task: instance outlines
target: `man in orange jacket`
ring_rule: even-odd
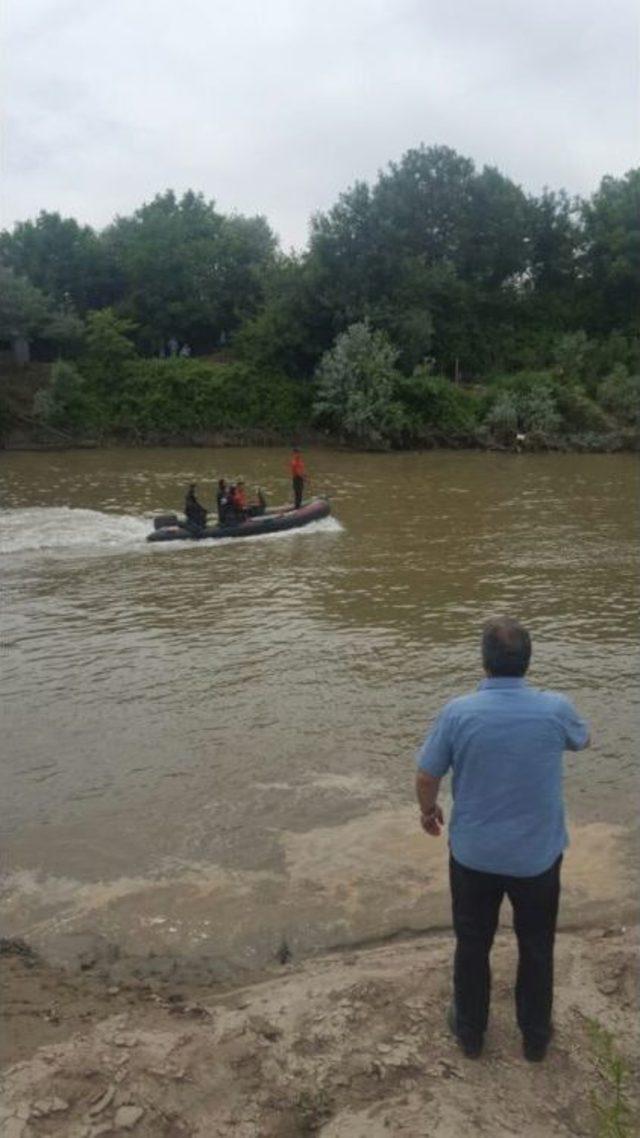
[[[294,499],[295,509],[301,508],[303,492],[305,477],[305,470],[302,456],[298,447],[293,447],[290,466],[292,477]]]

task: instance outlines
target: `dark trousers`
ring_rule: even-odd
[[[303,476],[297,475],[293,475],[293,487],[295,508],[300,508],[302,501],[304,482]]]
[[[467,868],[450,857],[450,878],[456,947],[454,962],[454,999],[456,1031],[460,1037],[475,1041],[484,1034],[488,1021],[491,979],[489,957],[498,921],[500,908],[505,892],[511,902],[519,955],[515,993],[517,1021],[521,1031],[528,1040],[546,1044],[550,1036],[553,989],[553,952],[559,900],[561,856],[545,873],[527,878],[481,872]]]

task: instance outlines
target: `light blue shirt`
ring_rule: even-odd
[[[456,861],[472,869],[521,877],[536,876],[550,867],[568,844],[562,788],[564,750],[582,750],[589,742],[589,729],[568,699],[559,693],[534,689],[522,678],[496,677],[482,680],[476,692],[451,700],[441,712],[418,754],[417,767],[435,777],[443,777],[451,768],[454,805],[449,828],[451,852]]]

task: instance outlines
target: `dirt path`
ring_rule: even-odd
[[[27,955],[4,955],[5,986],[3,1043],[7,1067],[0,1125],[1,1138],[86,1138],[134,1134],[140,1138],[293,1138],[314,1133],[326,1138],[380,1138],[395,1134],[419,1138],[458,1138],[465,1134],[534,1138],[605,1133],[592,1095],[600,1096],[601,1112],[614,1109],[613,1064],[603,1056],[611,1042],[628,1067],[622,1091],[629,1101],[639,1073],[635,1007],[637,934],[619,928],[560,934],[557,953],[556,1039],[545,1064],[532,1066],[523,1060],[511,1005],[515,954],[509,933],[500,934],[495,949],[493,1016],[484,1057],[478,1063],[463,1059],[443,1024],[450,990],[450,937],[439,935],[286,965],[260,981],[241,988],[180,988],[158,981],[108,987],[91,973],[65,973]],[[621,1134],[637,1133],[631,1120]]]

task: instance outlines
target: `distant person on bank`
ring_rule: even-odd
[[[418,755],[417,792],[423,830],[437,838],[445,821],[437,800],[441,778],[451,770],[453,806],[449,832],[451,896],[456,944],[454,963],[454,1000],[448,1022],[463,1052],[472,1059],[480,1055],[488,1020],[490,996],[489,957],[504,894],[511,902],[519,956],[515,993],[517,1021],[522,1034],[524,1055],[530,1062],[543,1060],[552,1034],[553,953],[560,889],[560,869],[567,841],[562,787],[563,751],[578,751],[590,745],[589,729],[565,695],[533,688],[524,679],[531,656],[531,635],[518,621],[505,617],[488,620],[482,635],[482,660],[486,677],[475,692],[449,701],[439,714]]]
[[[191,483],[185,498],[185,512],[187,523],[191,528],[197,531],[204,529],[207,521],[207,511],[198,501],[196,497],[196,483]]]
[[[302,502],[305,478],[305,470],[302,456],[298,447],[293,447],[290,465],[291,472],[295,509],[301,508]]]

